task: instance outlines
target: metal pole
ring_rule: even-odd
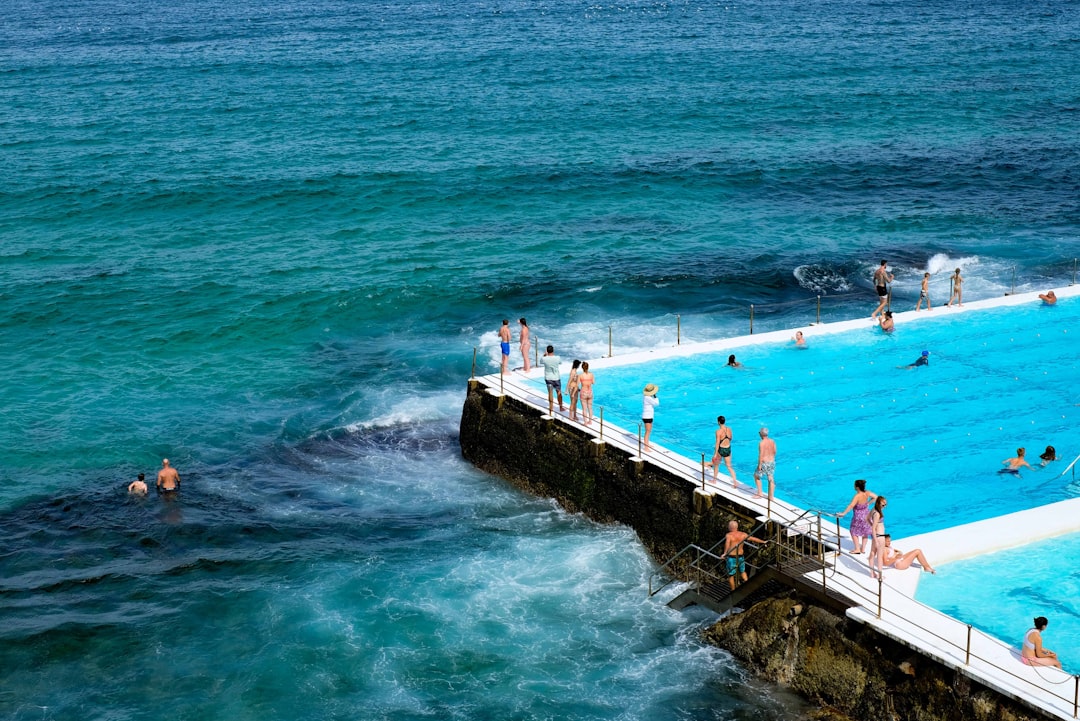
[[[750,332],[751,336],[753,333],[754,310],[754,306],[752,303],[750,306]]]
[[[612,327],[613,326],[609,325],[609,353],[608,357],[613,357],[612,344]]]
[[[472,369],[470,378],[475,379],[476,358],[477,356],[477,347],[474,346],[474,349],[472,363]]]
[[[821,321],[821,297],[819,294],[817,297],[817,306],[816,319],[816,323],[820,325]]]
[[[538,349],[539,351],[539,341],[538,337],[534,337],[534,368],[540,364],[538,360],[539,356]]]
[[[599,410],[599,422],[600,424],[599,429],[600,433],[599,437],[602,442],[603,438],[603,406],[601,406]]]
[[[500,396],[504,395],[504,375],[506,374],[500,373]]]
[[[705,490],[706,488],[705,453],[701,453],[702,473],[702,490]]]
[[[882,605],[882,598],[883,576],[882,569],[878,569],[878,595],[877,618],[880,619],[881,617]],[[870,568],[873,568],[872,564]]]
[[[1074,676],[1075,680],[1074,701],[1074,718],[1077,718],[1078,714],[1078,707],[1080,707],[1080,675],[1076,675],[1078,676]]]
[[[1012,269],[1012,278],[1010,295],[1015,295],[1016,268],[1015,264]]]
[[[1073,270],[1072,281],[1071,285],[1076,285],[1077,269],[1077,258],[1074,258],[1074,265]]]
[[[965,665],[969,665],[970,661],[971,638],[972,632],[972,625],[968,623],[967,628],[967,637],[965,659]]]
[[[821,517],[820,513],[817,514],[818,526],[818,539],[820,559],[822,567],[822,584],[823,592],[826,588],[826,578],[825,555],[824,546],[822,542]]]
[[[638,422],[638,458],[641,459],[642,457],[642,424]]]
[[[681,316],[677,314],[677,345],[681,345]]]

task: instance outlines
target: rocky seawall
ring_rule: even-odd
[[[968,677],[792,591],[781,591],[756,602],[742,613],[725,616],[704,634],[707,640],[723,648],[761,677],[792,689],[821,706],[821,717],[860,721],[1021,721],[1054,718],[974,682]],[[540,411],[513,397],[493,395],[480,382],[470,380],[459,432],[462,455],[476,466],[536,495],[554,498],[567,509],[602,522],[618,522],[633,527],[653,557],[662,564],[690,542],[707,548],[723,537],[729,520],[738,519],[745,529],[754,522],[752,511],[720,497],[704,497],[689,480],[652,465],[636,461],[626,451],[598,442],[586,431],[544,417]]]

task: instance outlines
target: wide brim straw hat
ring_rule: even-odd
[[[655,396],[659,389],[655,384],[650,383],[645,386],[643,393],[650,396]]]

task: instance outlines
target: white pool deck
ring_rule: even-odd
[[[1017,629],[1016,646],[1011,646],[913,599],[922,573],[915,566],[903,571],[887,568],[881,585],[870,577],[864,556],[851,556],[851,542],[833,523],[822,523],[821,537],[834,548],[834,565],[823,580],[830,590],[840,591],[858,604],[847,611],[847,616],[960,672],[992,689],[1059,719],[1076,719],[1080,678],[1052,668],[1026,666],[1019,661],[1020,637],[1026,629]],[[920,547],[932,564],[940,564],[1015,547],[1080,530],[1080,497],[933,532],[894,540],[893,546],[906,552]],[[632,459],[655,465],[695,483],[705,493],[723,496],[757,512],[763,521],[767,516],[797,530],[817,535],[818,516],[776,497],[770,505],[741,480],[737,489],[723,473],[715,483],[710,469],[703,474],[701,458],[692,459],[653,443],[653,451],[639,456],[638,434],[605,421],[602,427],[602,442],[629,452]],[[593,370],[719,351],[755,344],[788,341],[797,329],[808,337],[868,328],[872,322],[867,318],[816,325],[588,360]],[[961,307],[937,307],[929,312],[893,312],[896,325],[923,322],[986,309],[1040,303],[1038,291],[970,302]],[[527,375],[518,370],[501,378],[498,373],[478,378],[493,396],[510,396],[546,413],[548,407],[546,393],[520,382],[524,379],[542,379],[542,369],[533,369]],[[601,426],[597,418],[589,428],[556,410],[554,420],[591,432],[601,443]],[[1080,296],[1080,285],[1054,289],[1059,299]],[[821,585],[822,573],[807,574],[807,580]],[[569,364],[563,364],[563,378],[569,373]]]

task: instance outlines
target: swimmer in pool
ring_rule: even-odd
[[[885,311],[883,315],[879,319],[879,324],[883,331],[891,333],[894,330],[895,326],[893,319],[893,315],[891,311]]]
[[[1040,465],[1044,467],[1051,462],[1058,460],[1055,449],[1052,445],[1048,445],[1044,453],[1040,455],[1041,463]]]
[[[744,367],[742,363],[738,362],[735,355],[731,354],[728,359],[727,366],[732,368],[741,369]]]
[[[929,351],[924,350],[916,361],[910,364],[902,366],[898,366],[898,368],[911,369],[923,366],[928,366]]]
[[[1016,457],[1007,459],[1002,462],[1006,467],[998,471],[998,473],[1005,473],[1017,475],[1022,467],[1033,468],[1025,459],[1025,448],[1022,447],[1017,449],[1017,453]]]
[[[792,340],[795,342],[796,346],[802,348],[806,348],[806,341],[802,331],[797,331],[795,335]]]
[[[1049,290],[1044,294],[1040,294],[1038,297],[1042,300],[1045,305],[1052,305],[1056,304],[1057,300],[1056,294],[1053,290]]]

